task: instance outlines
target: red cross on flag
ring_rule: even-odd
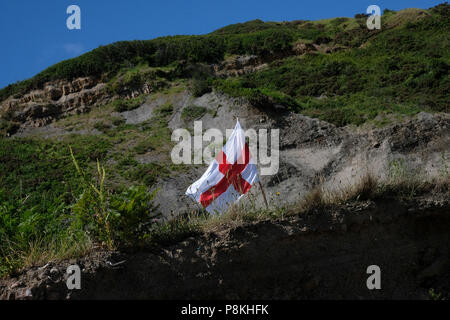
[[[186,194],[202,205],[209,213],[223,213],[230,205],[239,200],[242,196],[248,192],[254,183],[258,182],[258,175],[256,166],[252,161],[248,145],[245,141],[245,135],[238,120],[233,132],[225,145],[216,157],[210,164],[206,171],[199,180],[194,183],[187,189]]]

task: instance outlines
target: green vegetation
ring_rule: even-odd
[[[0,178],[2,182],[0,191],[0,276],[14,272],[23,267],[50,260],[84,255],[95,242],[109,248],[128,245],[139,245],[140,241],[153,239],[150,235],[159,225],[158,212],[152,201],[157,191],[147,191],[159,178],[181,168],[175,166],[163,167],[155,164],[137,165],[132,156],[122,160],[120,164],[125,170],[113,167],[105,169],[101,163],[105,163],[110,156],[108,152],[114,142],[113,138],[92,136],[71,136],[62,141],[31,139],[0,139]],[[124,183],[126,177],[131,180]]]
[[[0,240],[2,244],[0,248],[0,274],[11,272],[21,264],[37,255],[48,254],[52,257],[63,257],[84,252],[89,247],[90,239],[83,233],[69,227],[71,212],[70,207],[82,192],[81,180],[71,162],[68,145],[65,141],[55,143],[37,140],[10,140],[0,139],[0,180],[2,181],[0,189]],[[104,159],[109,146],[105,140],[91,137],[81,137],[71,144],[81,163],[85,164],[97,159]]]
[[[172,175],[184,167],[175,165],[163,166],[154,163],[138,164],[130,150],[125,156],[120,153],[110,154],[115,137],[72,136],[63,141],[56,141],[32,139],[0,139],[1,158],[0,221],[0,276],[12,273],[23,267],[53,260],[84,255],[91,249],[93,243],[100,244],[107,248],[115,248],[123,246],[150,246],[169,243],[203,232],[263,219],[276,219],[317,210],[326,210],[353,201],[375,199],[387,196],[411,200],[428,192],[450,192],[448,171],[443,170],[441,176],[431,181],[406,169],[403,160],[395,160],[391,163],[388,180],[381,182],[369,174],[362,176],[360,182],[341,189],[337,192],[318,186],[297,203],[288,206],[271,201],[273,205],[269,210],[256,208],[252,202],[244,207],[237,205],[225,215],[210,217],[203,212],[194,211],[189,215],[178,217],[168,222],[161,222],[157,208],[152,203],[157,190],[149,192],[147,186],[152,186],[161,177]],[[130,179],[127,185],[122,182],[118,188],[113,181],[118,174]],[[121,155],[116,165],[105,168],[102,164]]]
[[[126,100],[122,99],[118,99],[113,101],[113,106],[116,112],[123,112],[133,110],[137,108],[143,104],[145,100],[145,96],[141,96],[131,99]]]
[[[194,97],[199,97],[207,93],[212,91],[210,84],[211,81],[209,79],[199,78],[194,78],[192,85],[192,93]]]
[[[371,39],[365,47],[339,51],[331,54],[311,54],[299,57],[293,57],[273,62],[267,69],[239,78],[216,80],[215,85],[216,89],[235,96],[244,96],[258,106],[265,106],[267,102],[284,104],[293,110],[342,126],[350,123],[359,124],[375,118],[378,114],[391,113],[413,114],[423,110],[449,112],[448,93],[450,89],[449,73],[450,63],[449,44],[446,35],[450,30],[449,24],[444,23],[449,20],[448,5],[445,12],[431,10],[432,14],[415,22],[411,22],[403,26],[381,32]],[[281,94],[276,101],[271,101],[276,94]]]
[[[111,93],[120,95],[132,92],[133,91],[140,91],[145,84],[151,84],[151,88],[160,89],[167,86],[167,80],[170,80],[173,76],[175,69],[170,67],[160,68],[155,68],[149,67],[147,63],[142,63],[134,67],[124,67],[113,77],[109,81],[107,85],[107,90]]]
[[[73,115],[74,119],[67,118],[57,122],[58,126],[72,126],[73,122],[84,123],[87,129],[97,128],[102,131],[102,135],[69,135],[55,139],[24,138],[0,139],[0,235],[0,276],[12,273],[23,267],[56,259],[68,258],[82,255],[91,249],[93,242],[110,248],[122,246],[137,245],[167,238],[167,226],[160,226],[159,212],[152,202],[156,192],[153,187],[157,180],[184,169],[177,165],[162,166],[156,163],[139,164],[135,158],[144,150],[166,157],[172,145],[170,139],[171,133],[167,126],[167,122],[173,111],[172,105],[167,103],[156,109],[153,118],[140,125],[126,125],[121,118],[111,118],[109,114],[112,106],[106,106],[90,111],[96,115]],[[130,144],[134,144],[136,148],[130,148]]]
[[[142,186],[132,186],[120,193],[112,193],[105,188],[106,171],[97,160],[97,175],[94,180],[81,168],[71,150],[72,159],[78,173],[82,178],[82,186],[84,191],[72,208],[74,216],[73,224],[75,229],[85,231],[89,236],[106,245],[110,250],[119,244],[134,244],[143,239],[146,233],[155,222],[155,207],[151,204],[156,192],[148,193],[146,188]]]

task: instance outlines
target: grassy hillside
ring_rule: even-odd
[[[444,4],[427,10],[384,11],[381,31],[368,31],[365,15],[316,21],[264,22],[257,20],[225,27],[206,35],[167,37],[143,41],[120,42],[98,48],[77,58],[58,63],[28,80],[7,86],[0,91],[0,101],[41,87],[48,81],[89,76],[101,78],[112,93],[120,94],[123,86],[139,87],[143,82],[154,81],[159,89],[153,98],[190,87],[195,96],[213,89],[235,96],[246,97],[252,104],[265,108],[281,103],[293,111],[320,118],[340,126],[363,123],[391,113],[409,115],[424,110],[434,112],[449,112],[450,70],[449,38],[450,30],[450,5]],[[180,220],[167,224],[161,224],[152,205],[154,194],[147,191],[162,177],[174,175],[185,170],[183,166],[163,166],[158,163],[137,163],[136,156],[150,152],[166,161],[171,145],[168,120],[173,111],[170,103],[162,105],[151,120],[139,125],[125,125],[122,118],[115,118],[110,114],[135,109],[148,97],[142,96],[127,100],[120,99],[94,109],[90,113],[59,120],[66,130],[98,129],[101,135],[71,135],[48,139],[0,139],[0,276],[13,272],[25,265],[84,254],[94,243],[108,247],[154,243],[198,231],[198,221]],[[213,76],[204,65],[227,61],[237,55],[256,55],[269,66],[244,76],[222,78]],[[319,49],[300,55],[295,54],[291,48],[299,44],[316,45]],[[195,118],[207,110],[193,106],[184,110],[183,119]],[[0,118],[0,131],[9,124]],[[277,212],[265,212],[268,216],[282,214]],[[93,114],[102,121],[90,121]]]
[[[295,110],[324,119],[338,125],[353,123],[359,124],[381,113],[390,112],[413,113],[421,110],[448,111],[449,105],[446,95],[450,88],[449,77],[450,55],[448,34],[450,30],[449,4],[442,4],[428,10],[408,9],[397,12],[385,10],[382,20],[382,30],[367,30],[365,15],[356,15],[354,19],[339,18],[316,21],[296,21],[279,23],[256,20],[223,28],[203,36],[175,36],[143,41],[120,42],[98,48],[77,58],[61,62],[45,70],[29,80],[10,85],[0,91],[0,100],[38,88],[48,81],[60,79],[72,79],[83,76],[97,76],[106,80],[114,78],[118,73],[144,65],[154,68],[170,66],[175,69],[180,62],[195,63],[217,63],[232,55],[254,54],[264,59],[274,60],[267,69],[244,77],[228,79],[218,79],[213,83],[216,88],[230,94],[243,96],[262,95],[278,98],[282,97]],[[330,48],[339,47],[338,52],[326,53],[315,52],[298,57],[292,57],[292,47],[297,43],[315,44]],[[136,76],[129,79],[137,82],[147,80]],[[175,72],[171,76],[180,77],[186,76]],[[315,99],[324,94],[328,99]]]
[[[392,29],[388,28],[389,22],[394,20],[398,14],[389,13],[383,16],[383,31],[372,36],[360,28],[339,33],[335,30],[351,23],[344,19],[335,19],[325,22],[327,24],[316,23],[315,26],[322,25],[323,35],[328,34],[332,39],[330,45],[344,44],[352,48],[328,54],[308,54],[275,61],[265,70],[242,77],[215,81],[216,88],[230,94],[263,100],[259,95],[264,94],[280,100],[294,110],[342,126],[350,123],[361,124],[368,120],[374,119],[378,114],[393,113],[411,114],[422,110],[449,112],[449,98],[450,84],[449,72],[450,55],[448,34],[450,30],[448,5],[440,9],[425,11],[422,18],[410,21]],[[420,11],[411,11],[410,16],[415,17]],[[327,96],[323,99],[318,99],[319,96]]]

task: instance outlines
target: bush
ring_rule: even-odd
[[[97,161],[97,176],[92,178],[80,167],[71,150],[72,159],[77,171],[82,178],[84,192],[72,208],[73,213],[76,219],[73,225],[74,229],[81,229],[85,231],[98,241],[99,241],[111,249],[120,244],[138,244],[137,241],[142,240],[150,229],[155,216],[157,216],[156,209],[152,202],[156,192],[148,193],[146,187],[140,186],[137,187],[133,186],[118,194],[114,194],[105,188],[106,171]]]
[[[113,118],[112,123],[113,125],[118,127],[122,125],[126,122],[126,119],[125,119],[121,117],[115,117],[117,118]]]
[[[112,223],[113,235],[115,240],[123,244],[142,245],[141,241],[146,237],[156,223],[155,218],[160,215],[156,211],[157,207],[153,205],[152,199],[153,200],[157,191],[156,189],[152,194],[148,192],[146,187],[142,186],[132,186],[121,193],[116,195],[112,195],[110,202],[111,213],[113,216]]]
[[[210,85],[210,81],[208,79],[200,78],[194,78],[192,84],[192,88],[191,90],[194,97],[199,97],[203,95],[212,91],[212,89]]]

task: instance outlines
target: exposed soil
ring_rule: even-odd
[[[0,282],[0,299],[321,299],[431,299],[430,288],[446,297],[450,288],[450,257],[449,253],[450,207],[448,196],[443,195],[404,201],[389,199],[351,203],[344,206],[274,221],[261,221],[192,237],[175,244],[134,252],[94,252],[82,259],[48,264],[42,267],[34,267],[12,278]],[[66,286],[66,268],[76,262],[82,269],[81,290],[68,290]],[[381,290],[368,290],[366,284],[369,275],[365,271],[369,265],[378,265],[381,269]]]

